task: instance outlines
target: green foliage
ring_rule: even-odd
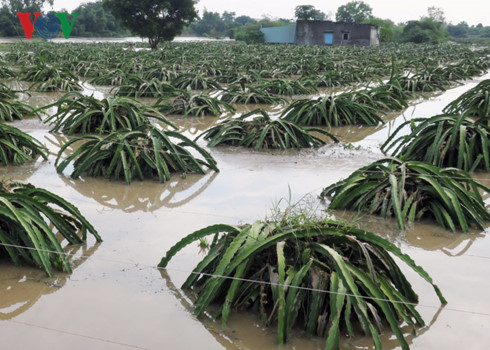
[[[210,12],[205,9],[202,15],[201,19],[196,20],[191,24],[191,28],[194,33],[200,35],[206,35],[210,36],[217,37],[224,35],[230,27],[231,23],[227,24],[220,14],[216,12]],[[225,12],[222,16],[226,17],[225,13],[226,14],[234,14]],[[232,22],[231,20],[227,22]]]
[[[148,38],[150,47],[155,50],[161,41],[170,41],[177,35],[181,33],[185,25],[190,24],[197,16],[194,6],[194,0],[168,0],[163,2],[158,0],[143,0],[136,2],[129,0],[104,0],[103,5],[110,9],[115,18],[119,19],[122,25],[138,36]]]
[[[10,88],[6,85],[4,83],[0,82],[0,100],[8,99],[12,99],[16,97],[16,93]]]
[[[392,155],[404,159],[422,161],[441,167],[454,167],[468,171],[482,170],[490,171],[490,129],[488,125],[476,123],[469,117],[464,115],[441,115],[428,118],[421,118],[413,119],[402,124],[390,137],[381,148],[387,152],[393,148]],[[411,133],[396,138],[397,134],[407,127],[411,127]]]
[[[31,13],[40,12],[45,5],[53,5],[53,0],[4,0],[0,2],[2,6],[0,9],[0,36],[15,37],[13,36],[23,37],[24,33],[20,25],[19,20],[16,14],[18,12],[26,12]]]
[[[448,24],[447,26],[447,30],[449,34],[453,37],[459,38],[466,37],[468,33],[469,29],[469,27],[467,23],[463,21],[456,25]]]
[[[123,180],[130,184],[134,178],[142,181],[146,178],[152,178],[157,176],[161,183],[169,180],[171,173],[180,172],[184,176],[189,173],[205,174],[204,166],[219,172],[214,159],[211,155],[192,141],[177,132],[161,130],[155,126],[149,125],[143,125],[132,130],[118,131],[112,133],[105,137],[94,135],[83,136],[74,138],[63,145],[58,154],[55,164],[58,172],[63,172],[68,165],[73,162],[72,178],[77,178],[85,173],[94,177],[103,176],[108,179]],[[85,141],[80,147],[65,159],[61,159],[64,151],[78,141]],[[191,152],[199,153],[200,157],[194,156]],[[179,143],[172,141],[176,139]]]
[[[337,95],[329,95],[315,99],[300,99],[293,102],[282,112],[281,118],[295,123],[299,125],[324,125],[328,127],[348,125],[370,125],[374,126],[384,122],[380,118],[376,109],[370,106],[356,100],[358,95],[350,93],[342,93]]]
[[[488,192],[490,189],[474,181],[468,173],[462,170],[454,168],[441,168],[427,163],[416,161],[404,161],[394,158],[386,158],[377,161],[354,172],[347,178],[327,187],[322,191],[321,197],[332,197],[329,209],[350,209],[378,215],[386,218],[395,217],[400,228],[405,229],[405,221],[411,222],[424,218],[435,219],[440,226],[455,231],[459,228],[466,233],[472,224],[481,229],[485,228],[485,224],[490,218],[490,214],[487,210],[478,189],[481,188]]]
[[[445,17],[443,9],[439,7],[431,6],[427,8],[428,16],[428,17],[437,22],[445,23]]]
[[[99,134],[103,134],[123,129],[130,130],[137,128],[138,126],[150,124],[150,117],[166,124],[171,125],[171,123],[165,119],[163,115],[153,108],[142,104],[138,101],[134,99],[126,97],[110,97],[99,100],[91,96],[85,96],[76,92],[72,92],[65,95],[52,105],[46,106],[46,108],[56,105],[59,110],[47,118],[44,123],[50,123],[53,127],[52,131],[56,132],[61,131],[70,135],[78,133],[89,134],[95,133]]]
[[[94,2],[85,3],[79,6],[72,11],[78,13],[75,24],[71,33],[71,37],[116,37],[129,36],[130,32],[122,28],[119,21],[113,16],[111,12],[102,5],[102,1],[98,1]]]
[[[102,73],[92,79],[89,83],[96,85],[104,85],[119,86],[123,84],[130,86],[138,85],[141,81],[139,80],[135,82],[133,81],[128,82],[128,78],[129,74],[124,71],[120,69],[116,69],[103,73]]]
[[[394,22],[389,19],[373,18],[375,17],[364,20],[362,23],[365,24],[371,24],[380,27],[379,36],[379,40],[381,43],[385,43],[394,41],[396,34],[396,30]]]
[[[442,22],[438,22],[429,17],[427,17],[417,21],[408,21],[407,25],[405,26],[401,35],[401,40],[404,42],[427,43],[436,44],[446,42],[449,37],[449,34],[446,29]]]
[[[44,63],[35,63],[35,64],[23,67],[20,71],[19,75],[19,79],[31,82],[44,82],[49,79],[60,78],[66,80],[76,80],[77,78],[70,70],[65,67],[48,65]]]
[[[78,83],[78,78],[65,67],[56,67],[47,65],[43,63],[36,63],[36,64],[22,68],[19,74],[19,79],[34,82],[34,84],[29,88],[31,89],[43,92],[64,91],[81,91],[82,87]]]
[[[7,67],[0,61],[0,78],[4,79],[5,78],[9,78],[16,77],[17,75],[17,73]],[[2,84],[1,82],[0,84]]]
[[[171,259],[186,246],[208,236],[213,237],[207,254],[188,277],[182,287],[198,296],[194,303],[196,316],[202,316],[211,303],[221,305],[217,315],[225,326],[231,311],[256,311],[267,324],[276,324],[279,343],[286,342],[293,327],[300,327],[310,335],[326,336],[326,349],[339,349],[339,340],[342,333],[352,336],[359,331],[372,338],[377,348],[381,348],[379,335],[381,323],[389,325],[403,349],[409,349],[399,323],[423,326],[424,322],[414,306],[419,299],[390,253],[397,257],[432,285],[442,303],[446,303],[439,289],[428,274],[396,246],[375,234],[354,228],[338,222],[309,217],[307,213],[293,213],[288,209],[280,221],[261,221],[237,227],[226,225],[212,225],[191,233],[169,249],[158,265],[164,269]]]
[[[398,111],[408,107],[407,101],[413,97],[413,95],[406,91],[402,85],[396,79],[392,79],[385,84],[381,84],[375,87],[362,90],[357,90],[355,93],[351,94],[352,100],[358,103],[386,112]]]
[[[221,96],[221,100],[228,103],[245,104],[276,104],[281,103],[286,101],[285,99],[276,95],[270,93],[263,87],[247,87],[243,84],[238,85],[231,85],[226,88]]]
[[[455,100],[448,104],[444,109],[445,113],[453,114],[457,114],[457,113],[469,115],[487,120],[490,119],[490,79],[486,79],[479,83],[478,85],[464,93]]]
[[[43,189],[30,185],[0,183],[0,243],[5,244],[0,247],[0,257],[9,257],[17,266],[22,262],[42,267],[50,277],[53,273],[53,269],[67,272],[71,272],[71,268],[67,261],[58,237],[65,240],[70,244],[80,244],[86,241],[87,233],[91,233],[99,243],[101,238],[89,222],[84,218],[76,207],[55,194]],[[19,248],[14,246],[28,247],[32,249]]]
[[[299,5],[295,7],[295,18],[299,20],[326,20],[326,14],[319,10],[317,10],[314,6],[310,5]]]
[[[336,15],[336,21],[340,22],[355,23],[362,23],[366,20],[372,17],[372,8],[366,3],[362,1],[352,1],[338,7]]]
[[[310,82],[306,82],[304,83],[298,80],[273,79],[275,80],[268,80],[258,87],[265,89],[266,91],[274,94],[290,96],[294,95],[311,94],[317,92],[317,88]]]
[[[221,89],[220,85],[217,81],[212,78],[207,77],[204,73],[184,73],[179,75],[173,80],[172,80],[171,84],[178,89],[185,89],[190,88],[195,90],[206,89]]]
[[[27,161],[31,161],[40,156],[47,160],[47,148],[36,139],[12,126],[0,122],[0,165],[7,165],[11,164],[16,165],[20,165]]]
[[[281,119],[272,120],[265,110],[256,110],[245,114],[238,118],[229,119],[207,130],[198,137],[203,137],[209,141],[209,146],[214,147],[220,145],[242,146],[257,149],[279,149],[302,148],[318,147],[324,145],[325,141],[318,137],[310,133],[316,133],[328,137],[336,142],[339,142],[333,135],[319,128],[303,128],[292,122]],[[261,114],[250,120],[245,119],[257,114]]]
[[[28,105],[23,103],[16,100],[10,100],[4,99],[0,97],[0,121],[12,121],[18,119],[23,119],[24,117],[33,116],[39,117],[38,113],[34,109],[34,108]]]
[[[185,116],[189,115],[198,116],[210,115],[214,116],[218,116],[227,111],[232,112],[236,111],[231,105],[214,97],[211,97],[204,93],[194,95],[189,91],[184,91],[174,99],[171,105],[161,104],[161,98],[156,104],[155,108],[156,108],[167,114],[180,114]]]
[[[162,81],[156,78],[150,79],[145,79],[135,76],[136,79],[128,79],[128,77],[124,78],[121,83],[121,86],[117,87],[117,91],[116,95],[119,96],[146,97],[167,97],[178,96],[181,92],[181,90],[176,88],[170,84]]]
[[[243,41],[247,43],[247,44],[251,44],[264,43],[265,41],[264,35],[262,31],[260,31],[261,25],[259,24],[248,24],[241,27],[236,28],[233,35],[235,40],[239,41]]]
[[[444,91],[451,83],[444,70],[437,68],[433,70],[432,69],[426,70],[409,75],[399,76],[395,76],[391,78],[392,82],[396,83],[404,90],[411,93],[422,92]]]

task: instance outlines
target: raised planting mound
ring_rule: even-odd
[[[257,149],[282,149],[319,147],[325,144],[325,141],[313,134],[314,133],[328,137],[338,143],[337,137],[319,128],[307,127],[304,128],[293,122],[281,119],[272,120],[266,111],[262,110],[255,110],[237,118],[229,119],[207,130],[198,136],[209,141],[208,146],[213,147],[220,145],[242,146]],[[244,120],[247,118],[259,114],[259,115],[250,120]]]
[[[337,95],[329,95],[315,99],[302,99],[292,102],[282,113],[281,118],[293,122],[298,125],[335,127],[347,125],[362,125],[375,126],[381,123],[384,123],[378,114],[378,110],[370,106],[356,100],[356,96],[351,93],[342,93]]]
[[[331,197],[330,209],[349,209],[379,215],[386,218],[395,217],[400,228],[405,229],[405,221],[411,222],[424,218],[435,219],[439,225],[454,232],[459,228],[465,232],[469,231],[470,225],[474,224],[478,229],[484,229],[486,222],[490,220],[490,214],[487,210],[478,189],[482,189],[490,193],[490,190],[472,179],[468,173],[462,170],[454,168],[440,168],[427,163],[416,161],[403,161],[396,158],[387,158],[376,161],[354,172],[348,178],[326,187],[322,192],[320,197]]]
[[[354,228],[341,223],[322,219],[297,220],[293,218],[290,224],[284,224],[289,219],[277,222],[261,221],[236,227],[228,225],[213,225],[191,233],[168,250],[158,267],[165,268],[171,259],[182,249],[192,243],[210,236],[211,240],[207,254],[199,263],[183,284],[182,289],[192,291],[196,315],[201,317],[212,303],[220,306],[219,312],[214,314],[226,325],[230,311],[254,310],[266,324],[276,326],[280,345],[285,342],[293,328],[302,328],[307,334],[326,337],[326,349],[339,349],[339,340],[346,334],[353,336],[360,331],[372,338],[377,349],[381,349],[380,333],[384,327],[389,326],[404,350],[409,348],[400,327],[403,323],[413,326],[424,326],[424,322],[414,306],[419,299],[392,256],[396,256],[435,288],[441,304],[447,302],[428,274],[396,246],[375,234]]]
[[[14,183],[9,184],[0,182],[0,258],[10,258],[17,266],[23,262],[43,268],[50,277],[54,269],[71,273],[71,267],[67,261],[59,238],[66,241],[70,244],[80,244],[87,240],[87,233],[91,233],[98,242],[102,241],[97,232],[88,221],[84,218],[76,207],[55,194],[41,188]]]
[[[142,125],[146,125],[150,124],[150,117],[169,125],[173,126],[162,114],[152,107],[146,106],[134,99],[126,97],[110,97],[99,100],[91,96],[85,96],[76,92],[72,92],[65,95],[53,104],[45,107],[45,109],[56,105],[58,109],[56,113],[48,117],[44,122],[53,125],[52,131],[56,132],[61,131],[69,135],[78,133],[85,134],[105,134],[120,130],[132,130]]]
[[[490,119],[490,79],[481,81],[478,85],[464,93],[445,107],[443,112],[453,114],[466,114],[470,116],[482,118]]]
[[[141,180],[158,176],[159,182],[169,181],[171,173],[180,173],[184,176],[188,173],[205,174],[204,166],[216,171],[219,171],[214,160],[211,155],[195,143],[179,133],[171,131],[164,131],[152,125],[144,125],[130,131],[120,131],[114,132],[105,137],[94,135],[90,135],[73,138],[60,148],[55,164],[58,172],[62,172],[72,161],[74,169],[70,177],[77,178],[83,174],[96,177],[103,176],[108,179],[123,180],[129,184],[135,178]],[[85,141],[82,145],[66,158],[62,159],[64,152],[78,141]]]
[[[482,170],[490,171],[490,129],[488,124],[477,123],[466,114],[460,115],[440,115],[429,118],[418,118],[407,121],[398,128],[382,146],[382,151],[389,152],[393,156],[407,160],[423,161],[441,167],[454,167],[468,171]],[[412,128],[409,134],[395,138],[398,134],[408,127]]]
[[[27,161],[31,161],[40,156],[47,160],[48,149],[36,139],[14,127],[0,122],[0,165],[10,165],[8,164],[19,165]]]

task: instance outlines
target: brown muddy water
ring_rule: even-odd
[[[390,116],[388,124],[373,128],[350,127],[334,130],[346,145],[327,145],[318,150],[269,153],[226,147],[210,149],[221,171],[204,175],[175,176],[165,185],[155,181],[135,182],[130,185],[92,178],[69,179],[68,172],[57,174],[54,167],[55,155],[66,137],[49,133],[49,127],[36,120],[23,120],[13,124],[44,142],[52,153],[48,161],[17,167],[0,167],[0,179],[11,178],[45,188],[73,202],[94,225],[105,241],[97,245],[91,238],[85,245],[68,248],[74,268],[72,275],[60,274],[47,279],[42,271],[26,267],[16,268],[3,261],[0,266],[0,336],[3,349],[195,349],[324,349],[324,339],[309,339],[297,333],[285,346],[277,346],[274,328],[264,328],[256,316],[249,314],[232,315],[227,328],[209,319],[195,319],[189,300],[178,288],[203,255],[195,244],[174,257],[167,270],[159,271],[155,267],[168,249],[184,236],[202,227],[217,223],[236,224],[252,222],[270,215],[270,208],[278,203],[283,204],[291,191],[290,201],[294,202],[308,194],[314,203],[321,189],[382,156],[378,147],[400,123],[407,119],[437,115],[446,104],[490,74],[445,92],[415,102],[403,113]],[[428,271],[449,302],[442,310],[432,288],[400,263],[421,298],[418,309],[428,325],[409,338],[412,349],[486,349],[490,343],[490,278],[490,238],[483,232],[468,234],[451,234],[430,223],[418,223],[401,232],[393,221],[340,212],[335,215],[388,238]],[[216,122],[216,118],[189,118],[169,117],[187,135],[193,137]],[[343,340],[343,349],[372,348],[369,339],[358,338]],[[60,96],[55,94],[37,94],[26,101],[37,106],[48,104]],[[397,349],[399,344],[387,329],[383,339],[383,349]],[[490,174],[478,174],[479,179],[489,186]]]

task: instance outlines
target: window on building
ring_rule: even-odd
[[[348,40],[349,38],[349,33],[343,33],[343,40]]]

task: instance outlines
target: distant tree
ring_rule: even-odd
[[[120,20],[122,25],[138,36],[143,37],[147,37],[151,48],[156,49],[159,43],[166,40],[170,41],[176,36],[181,33],[185,25],[189,24],[197,17],[197,13],[194,7],[194,0],[168,0],[164,1],[158,0],[141,0],[137,1],[129,0],[104,0],[103,4],[113,12],[114,17]]]
[[[27,12],[32,13],[37,12],[41,12],[42,7],[46,4],[53,5],[53,0],[1,0],[0,3],[1,6],[0,11],[0,36],[23,36],[24,32],[17,17],[16,12]]]
[[[260,24],[247,24],[247,25],[236,28],[234,32],[234,36],[235,40],[242,41],[250,44],[253,43],[264,43],[265,41],[264,34],[260,30]]]
[[[445,22],[445,17],[443,9],[439,7],[431,6],[433,7],[428,7],[427,11],[428,13],[428,17],[432,19],[437,22]]]
[[[2,6],[6,6],[11,12],[18,12],[39,12],[45,4],[52,6],[53,4],[53,0],[2,0],[0,3]]]
[[[325,20],[327,16],[326,15],[326,14],[316,9],[315,8],[314,6],[310,5],[300,5],[295,7],[295,15],[296,19],[301,20]]]
[[[372,8],[367,4],[362,1],[351,1],[344,5],[339,6],[337,10],[336,17],[336,21],[342,22],[353,23],[361,23],[366,20],[372,17]]]
[[[209,35],[216,34],[212,36],[220,36],[225,32],[226,26],[224,21],[221,16],[218,12],[209,12],[206,10],[204,10],[202,18],[197,20],[191,24],[191,28],[194,33],[200,35]]]
[[[431,43],[435,44],[440,43],[447,41],[449,34],[445,27],[444,22],[438,22],[433,19],[428,17],[422,19],[419,21],[409,21],[403,30],[401,37],[402,41],[406,42],[423,43]]]
[[[123,29],[120,24],[108,9],[104,8],[101,1],[85,3],[78,7],[73,11],[79,14],[73,27],[71,34],[71,36],[97,37],[104,36],[110,37],[119,36],[124,36],[130,34],[127,30]],[[61,10],[61,12],[66,12],[66,10]]]
[[[490,27],[488,26],[482,28],[480,33],[480,37],[486,38],[490,38]]]
[[[452,24],[447,25],[447,30],[452,37],[460,38],[465,37],[466,37],[468,33],[469,27],[467,23],[463,21],[456,25],[450,25]]]
[[[258,22],[254,19],[248,16],[243,15],[235,18],[235,22],[237,26],[241,26],[251,23],[249,24],[254,24]]]
[[[236,13],[234,12],[230,12],[224,11],[222,15],[221,16],[222,19],[227,30],[235,26],[235,19]]]
[[[394,22],[388,19],[372,18],[364,21],[362,22],[365,24],[371,24],[380,27],[379,38],[380,42],[389,42],[394,41],[396,32],[395,31],[395,26]]]

